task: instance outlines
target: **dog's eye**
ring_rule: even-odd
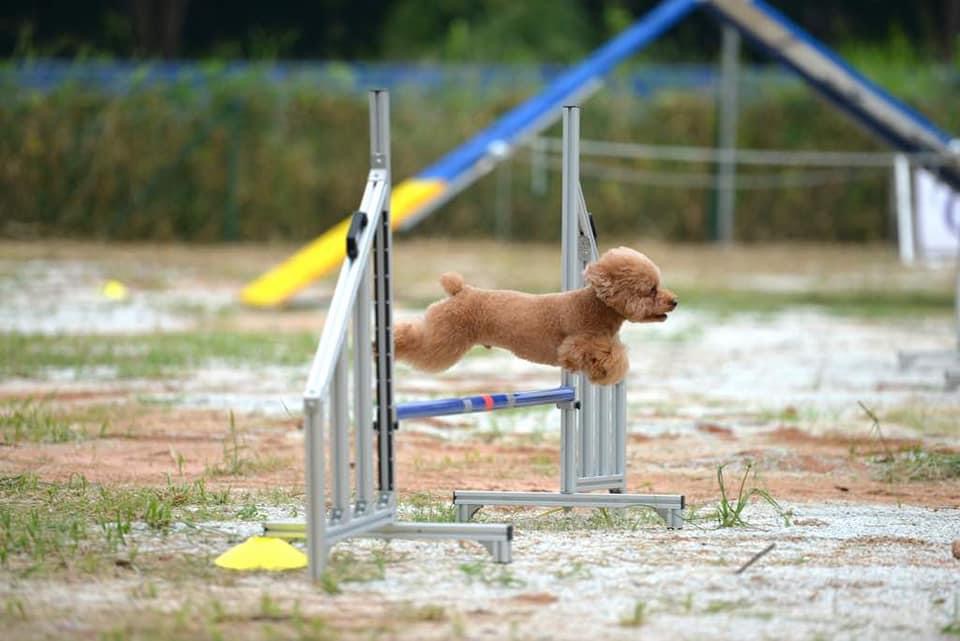
[[[657,291],[657,286],[655,285],[651,288],[650,293],[651,296],[656,295]]]

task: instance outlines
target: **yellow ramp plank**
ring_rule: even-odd
[[[322,277],[341,264],[345,256],[345,240],[350,218],[343,220],[283,262],[248,284],[241,293],[241,299],[245,304],[260,307],[271,307],[281,304],[314,281]],[[442,194],[446,187],[446,181],[409,179],[395,186],[391,195],[391,225],[394,229],[429,202]]]

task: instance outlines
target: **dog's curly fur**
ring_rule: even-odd
[[[660,270],[645,255],[624,246],[607,251],[599,260],[588,265],[584,272],[585,288],[568,292],[538,295],[506,290],[483,290],[466,285],[458,273],[444,273],[439,280],[449,297],[428,307],[422,320],[397,324],[395,330],[395,353],[397,358],[425,371],[441,371],[453,365],[475,344],[506,348],[523,359],[585,373],[593,383],[605,385],[617,383],[625,377],[629,366],[626,348],[619,339],[618,332],[624,320],[635,322],[663,322],[678,303],[672,292],[660,286]]]

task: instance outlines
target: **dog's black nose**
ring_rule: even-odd
[[[673,298],[670,304],[671,305],[671,309],[675,309],[678,305],[678,300],[677,298]]]

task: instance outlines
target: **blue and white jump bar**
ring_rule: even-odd
[[[456,398],[417,401],[397,404],[396,415],[398,420],[425,417],[462,414],[570,402],[575,401],[575,391],[573,387],[560,387],[543,390],[508,393],[483,394]]]

